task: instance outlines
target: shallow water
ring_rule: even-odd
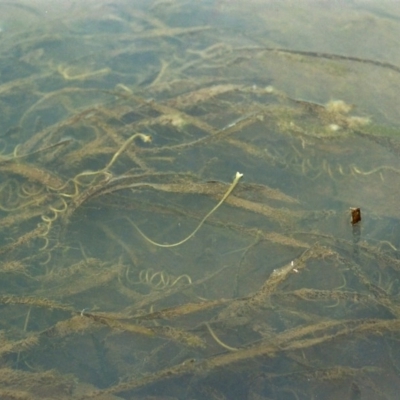
[[[2,155],[0,161],[1,346],[0,393],[2,398],[243,399],[395,399],[398,390],[400,291],[398,180],[400,176],[398,92],[400,81],[400,61],[398,51],[400,6],[396,2],[344,1],[250,1],[202,1],[112,2],[20,2],[0,3],[0,113]],[[351,212],[360,207],[362,220],[352,225]]]

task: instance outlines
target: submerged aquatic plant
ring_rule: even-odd
[[[165,398],[240,398],[313,399],[334,390],[335,396],[354,399],[366,391],[376,398],[390,398],[380,378],[397,376],[399,316],[398,185],[400,175],[398,129],[353,100],[343,88],[355,84],[354,69],[361,82],[369,74],[385,71],[400,79],[400,69],[394,64],[368,58],[266,46],[209,25],[183,26],[177,22],[188,4],[172,1],[137,6],[121,0],[112,5],[91,4],[86,12],[74,3],[61,24],[45,22],[43,11],[23,1],[1,4],[0,10],[15,10],[32,25],[1,37],[0,54],[2,124],[0,168],[0,245],[2,282],[0,348],[0,398],[28,399],[147,398],[162,386]],[[309,82],[326,83],[323,97]],[[208,3],[190,6],[208,13]],[[290,82],[286,70],[303,78]]]

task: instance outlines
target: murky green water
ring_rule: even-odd
[[[400,125],[397,99],[400,81],[398,45],[400,8],[395,2],[253,1],[249,4],[235,1],[158,1],[132,5],[130,1],[98,2],[54,2],[35,4],[20,2],[0,2],[0,141],[2,152],[0,160],[0,316],[0,397],[6,399],[286,399],[397,399],[399,367],[400,288],[399,231]],[[351,211],[359,208],[362,220],[352,224]]]

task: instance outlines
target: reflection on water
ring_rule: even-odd
[[[399,369],[400,285],[398,186],[400,179],[398,93],[400,81],[400,61],[397,54],[400,8],[393,3],[345,2],[327,8],[326,2],[253,2],[244,8],[241,2],[207,1],[194,5],[181,1],[131,2],[117,0],[113,3],[85,2],[84,10],[77,2],[50,3],[10,2],[1,4],[0,85],[1,156],[0,161],[1,347],[0,398],[191,399],[395,399]],[[361,208],[362,221],[351,225],[351,208]]]

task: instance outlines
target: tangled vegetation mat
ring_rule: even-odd
[[[0,50],[1,155],[0,160],[0,317],[0,399],[297,399],[395,399],[400,366],[399,154],[397,110],[389,100],[400,83],[400,67],[383,59],[343,53],[292,48],[262,37],[263,16],[253,21],[226,13],[225,5],[207,1],[195,6],[179,1],[164,1],[133,7],[129,1],[103,4],[88,1],[84,11],[72,3],[47,19],[45,9],[22,2],[1,3],[1,13],[11,15],[16,25],[2,28]],[[361,208],[361,222],[350,221],[353,208]],[[379,22],[386,17],[364,9],[365,14]],[[375,108],[369,99],[378,95],[382,108]],[[252,28],[245,34],[236,33],[246,25]]]

